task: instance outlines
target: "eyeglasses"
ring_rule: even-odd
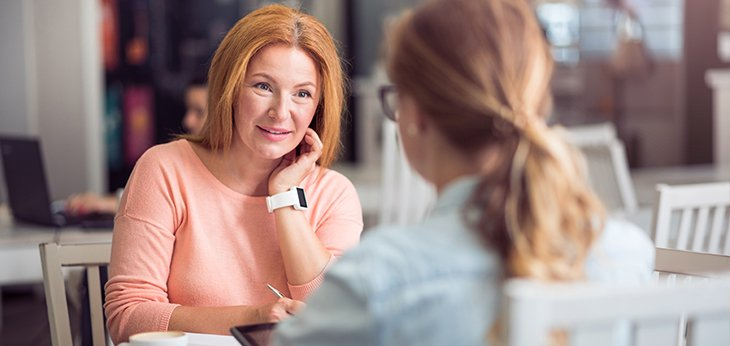
[[[379,92],[379,96],[381,104],[382,110],[385,116],[392,121],[397,121],[398,93],[397,88],[393,85],[386,85],[380,87]]]

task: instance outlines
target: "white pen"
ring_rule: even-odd
[[[275,288],[269,284],[267,284],[267,287],[279,298],[285,298],[285,296]]]

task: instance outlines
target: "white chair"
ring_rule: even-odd
[[[661,248],[655,248],[655,269],[654,276],[657,282],[662,282],[670,284],[675,284],[679,282],[685,283],[701,281],[706,281],[712,278],[720,278],[727,279],[730,274],[730,256],[698,252]],[[687,320],[687,316],[682,316],[678,324],[678,335],[685,335],[688,328]],[[681,346],[685,345],[684,340],[680,338],[675,345]]]
[[[593,124],[567,127],[567,139],[578,146],[596,144],[602,144],[607,143],[618,138],[615,126],[609,122],[608,122]]]
[[[566,128],[566,136],[568,140],[579,148],[585,157],[588,172],[588,178],[591,185],[608,210],[612,212],[626,215],[636,212],[638,206],[635,189],[631,178],[624,145],[616,136],[616,131],[613,125],[609,123],[581,126]]]
[[[511,280],[505,284],[504,295],[502,339],[507,346],[536,346],[549,344],[553,332],[564,333],[568,340],[567,345],[579,346],[622,345],[676,345],[683,341],[685,334],[678,331],[681,316],[687,316],[690,326],[686,337],[687,345],[698,345],[709,346],[730,344],[730,283],[726,281],[711,281],[694,284],[628,286],[582,283],[566,284],[542,283],[523,280]]]
[[[695,252],[672,249],[660,248],[656,248],[655,263],[655,271],[668,274],[677,274],[685,276],[712,278],[722,278],[727,277],[730,273],[730,256],[726,255]]]
[[[652,224],[652,234],[656,247],[683,250],[730,255],[730,195],[730,182],[717,183],[682,185],[671,186],[658,184]]]
[[[383,138],[381,201],[379,215],[379,224],[408,224],[420,221],[427,215],[435,202],[436,198],[435,188],[412,170],[408,163],[398,138],[397,124],[385,118],[382,129]]]
[[[42,243],[40,247],[40,252],[44,282],[44,288],[52,342],[53,346],[73,346],[69,317],[63,268],[70,267],[79,267],[87,269],[87,281],[91,321],[93,346],[101,346],[106,345],[106,337],[102,307],[100,267],[108,265],[111,253],[111,243],[85,244],[73,244],[61,245],[54,243]]]

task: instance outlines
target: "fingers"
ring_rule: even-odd
[[[75,194],[70,196],[66,199],[64,207],[66,211],[73,211],[77,209],[79,204],[78,200],[79,200],[79,194]]]
[[[314,129],[308,128],[305,134],[304,141],[311,147],[313,151],[321,152],[323,148],[323,144],[320,138]]]
[[[96,206],[98,198],[94,194],[88,193],[82,194],[75,194],[67,198],[65,205],[65,209],[68,213],[73,214],[83,214],[88,212],[93,211]]]
[[[322,155],[323,144],[317,133],[312,128],[308,128],[306,132],[302,142],[300,155],[297,159],[301,159],[305,160],[309,163],[314,163]]]
[[[285,155],[280,163],[272,172],[269,178],[269,193],[272,194],[284,191],[299,184],[305,176],[313,171],[316,166],[316,162],[322,154],[323,144],[316,132],[308,127],[303,138],[298,147],[299,151],[299,155],[297,155],[297,147]]]
[[[301,301],[291,299],[287,299],[286,303],[285,301],[286,306],[286,310],[288,314],[293,315],[299,312],[306,304]]]
[[[266,322],[278,322],[288,318],[295,314],[302,309],[305,305],[303,302],[286,298],[280,298],[274,303],[263,307],[263,320]]]
[[[287,166],[293,162],[296,158],[296,147],[295,149],[286,154],[283,158],[282,163],[283,165],[284,163],[286,167]]]

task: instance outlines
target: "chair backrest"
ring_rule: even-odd
[[[106,338],[102,306],[101,283],[100,268],[109,264],[111,252],[111,243],[83,244],[68,244],[60,245],[56,243],[42,243],[40,247],[40,252],[44,282],[44,288],[52,341],[53,346],[73,346],[69,317],[63,267],[78,267],[87,269],[87,281],[91,321],[92,338],[94,346],[106,345]]]
[[[672,285],[679,283],[704,282],[712,278],[720,278],[727,279],[730,274],[730,256],[662,248],[655,248],[655,267],[654,276],[656,282]],[[678,325],[678,331],[679,335],[684,335],[688,330],[687,316],[682,316]],[[686,345],[681,338],[676,345],[681,346]]]
[[[397,125],[393,122],[386,119],[383,123],[382,131],[383,135],[381,202],[379,213],[379,224],[408,224],[420,221],[427,215],[435,202],[436,198],[435,188],[412,170],[407,161],[398,137]]]
[[[632,213],[636,211],[638,206],[635,189],[630,174],[625,152],[625,148],[622,142],[616,139],[606,143],[600,144],[580,145],[579,147],[585,156],[588,168],[589,180],[592,186],[608,210],[612,212],[627,213]]]
[[[578,146],[586,145],[601,144],[607,143],[612,141],[618,139],[615,127],[612,123],[606,122],[602,123],[592,124],[587,125],[573,126],[566,128],[568,140]]]
[[[624,144],[617,138],[615,127],[610,123],[589,125],[566,128],[566,138],[581,150],[586,160],[588,177],[591,185],[608,210],[617,213],[632,213],[636,211],[638,206],[635,189],[630,174]]]
[[[652,224],[652,236],[657,247],[702,252],[730,255],[730,199],[730,182],[683,185],[672,186],[660,184],[657,188]]]
[[[655,257],[655,271],[668,274],[677,274],[685,276],[699,277],[718,278],[727,277],[730,272],[730,256],[726,255],[705,253],[663,248],[656,248]]]
[[[510,280],[504,287],[504,301],[502,321],[504,325],[502,337],[506,346],[548,345],[552,332],[565,333],[570,345],[576,346],[589,345],[671,345],[684,344],[685,334],[678,331],[682,317],[686,316],[689,326],[686,341],[686,345],[730,345],[730,281],[712,281],[690,284],[664,285],[656,284],[625,286],[586,283],[560,284],[541,283],[522,280]]]

